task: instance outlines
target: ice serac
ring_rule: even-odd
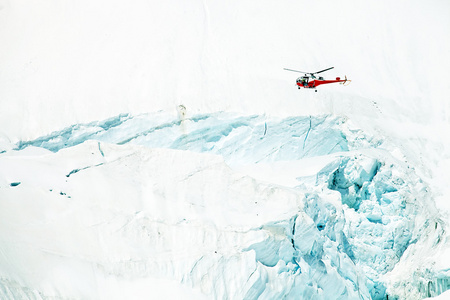
[[[410,257],[432,247],[432,242],[443,247],[442,223],[431,204],[426,185],[406,163],[391,155],[386,141],[368,135],[353,126],[347,119],[333,116],[277,118],[220,113],[179,118],[163,113],[138,115],[121,115],[104,121],[75,125],[35,140],[18,142],[15,149],[0,154],[0,192],[1,196],[0,239],[2,244],[0,293],[3,298],[81,298],[118,299],[128,291],[140,291],[143,295],[158,294],[162,297],[253,299],[372,299],[419,298],[437,295],[448,289],[448,274],[438,270],[416,270],[413,285],[396,267],[409,263]]]

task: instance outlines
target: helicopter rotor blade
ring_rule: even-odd
[[[316,74],[324,72],[334,68],[335,67],[332,67],[325,69],[311,74]]]
[[[312,73],[306,72],[295,70],[284,68],[284,70],[296,72],[301,73],[310,74]]]

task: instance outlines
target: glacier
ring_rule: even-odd
[[[445,299],[449,297],[450,253],[448,228],[450,212],[450,110],[448,77],[450,40],[450,5],[445,1],[377,1],[242,1],[231,3],[203,0],[135,0],[128,3],[118,0],[0,0],[0,219],[0,299]],[[296,89],[294,75],[283,68],[313,71],[333,67],[324,78],[347,77],[353,81],[350,86],[325,85],[315,93]]]
[[[136,115],[125,114],[102,121],[75,125],[33,140],[20,142],[0,155],[2,210],[2,249],[1,265],[13,267],[3,270],[1,292],[3,298],[45,299],[50,297],[120,299],[109,290],[112,281],[126,291],[137,281],[152,282],[157,278],[179,283],[193,290],[181,292],[184,296],[228,299],[387,299],[401,299],[404,279],[393,283],[389,276],[406,252],[428,240],[441,244],[445,235],[444,226],[429,198],[426,185],[408,165],[394,157],[387,149],[387,141],[366,134],[345,118],[332,115],[282,118],[228,113],[203,114],[189,117],[164,113]],[[408,297],[436,296],[449,288],[447,272],[415,273],[417,284],[408,293]],[[10,215],[26,206],[26,214]]]

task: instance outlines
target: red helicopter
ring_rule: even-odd
[[[335,67],[331,67],[317,72],[312,73],[295,70],[284,68],[284,70],[292,71],[294,72],[305,73],[305,75],[301,77],[297,78],[296,83],[299,90],[302,86],[304,88],[315,89],[315,93],[317,91],[316,87],[323,84],[336,83],[340,83],[344,85],[347,85],[352,81],[347,79],[346,75],[344,80],[341,80],[340,77],[336,77],[336,80],[326,80],[322,77],[317,78],[313,75],[318,74],[327,71],[334,68]],[[310,78],[312,79],[310,82]]]

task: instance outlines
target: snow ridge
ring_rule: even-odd
[[[305,157],[324,155],[347,150],[353,146],[339,126],[346,121],[344,118],[327,116],[311,117],[291,117],[283,119],[277,118],[269,119],[264,116],[241,116],[229,113],[204,114],[182,119],[163,113],[155,113],[136,116],[122,115],[99,122],[75,125],[34,140],[18,142],[15,149],[20,150],[30,146],[40,147],[56,152],[61,149],[77,145],[87,140],[97,140],[121,145],[130,143],[144,146],[166,148],[214,153],[223,156],[227,162],[231,163],[236,160],[252,163],[277,160],[298,159]],[[372,143],[376,146],[373,141],[368,141],[364,137],[355,143],[367,145]],[[359,131],[350,135],[357,136],[363,132]],[[311,136],[308,143],[305,142],[309,134]],[[246,147],[240,146],[242,142],[246,142]]]

